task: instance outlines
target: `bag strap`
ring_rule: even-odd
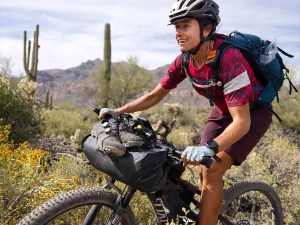
[[[183,71],[190,82],[193,86],[198,87],[193,81],[195,80],[189,75],[188,69],[189,63],[189,62],[191,58],[191,53],[187,52],[183,52],[185,53],[182,53],[182,73]],[[205,80],[201,80],[201,82],[208,84],[204,86],[207,86],[203,88],[205,88],[207,93],[207,97],[209,101],[210,106],[213,107],[214,105],[214,104],[211,98],[211,94],[209,88],[210,87],[211,87],[212,82],[210,81]]]
[[[286,56],[290,58],[293,58],[295,56],[293,55],[292,55],[282,50],[281,48],[277,47],[278,51],[279,51]]]

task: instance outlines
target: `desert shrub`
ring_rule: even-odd
[[[45,120],[46,128],[44,134],[46,137],[52,134],[57,135],[62,135],[69,138],[75,134],[76,130],[80,131],[79,136],[75,141],[79,142],[83,136],[90,132],[94,123],[97,122],[97,116],[92,110],[88,109],[84,109],[60,108],[62,109],[46,110],[45,113]]]
[[[34,187],[39,185],[38,174],[42,174],[45,169],[44,161],[46,156],[45,152],[41,150],[34,150],[26,148],[26,143],[17,145],[8,139],[10,131],[10,125],[0,125],[0,175],[0,212],[2,222],[5,221],[9,224],[14,224],[18,214],[23,210],[23,207],[20,208],[16,207],[21,199],[27,197]]]
[[[201,127],[203,124],[207,116],[207,112],[206,110],[202,111],[197,109],[188,110],[183,107],[182,105],[177,103],[173,104],[168,104],[166,103],[162,105],[164,106],[159,106],[151,108],[151,109],[140,112],[136,115],[140,115],[147,118],[153,124],[157,123],[158,120],[162,120],[168,123],[173,122],[171,121],[176,120],[176,126],[192,126]]]
[[[155,216],[150,202],[146,195],[140,192],[137,192],[134,196],[130,204],[131,207],[134,213],[137,223],[138,224],[148,224],[146,225],[156,224],[155,220]]]
[[[167,138],[174,143],[177,148],[183,148],[194,143],[198,143],[200,135],[202,131],[202,128],[205,122],[207,117],[208,111],[204,110],[204,111],[196,109],[186,110],[182,105],[178,104],[165,104],[161,107],[155,107],[151,109],[141,112],[134,114],[135,117],[140,116],[147,118],[150,122],[154,128],[159,120],[164,121],[169,127],[175,119],[175,122],[171,132]],[[197,137],[199,138],[196,141],[195,138]]]
[[[82,187],[102,187],[106,180],[105,175],[92,167],[84,163],[85,157],[82,157],[83,161],[79,158],[76,160],[72,158],[55,156],[55,158],[50,157],[49,153],[40,149],[32,149],[27,146],[26,142],[21,144],[14,144],[13,141],[9,141],[8,137],[10,132],[10,125],[0,125],[0,224],[15,224],[19,219],[23,217],[40,204],[56,196],[62,192]],[[139,223],[154,224],[154,216],[149,201],[144,194],[137,192],[130,204],[133,209],[136,213],[136,218]],[[117,182],[116,185],[123,189],[126,185]]]
[[[199,134],[198,133],[196,129],[197,128],[193,129],[193,127],[187,126],[176,126],[168,136],[168,140],[173,142],[173,143],[176,147],[176,148],[185,150],[184,149],[189,145],[192,145],[192,141],[195,136]]]
[[[10,125],[0,125],[0,216],[0,224],[15,224],[18,219],[29,213],[32,209],[46,200],[55,196],[61,192],[84,186],[96,186],[100,184],[99,180],[102,180],[103,175],[99,173],[91,167],[77,161],[73,159],[62,157],[51,160],[48,152],[38,149],[33,149],[28,147],[26,142],[19,144],[15,144],[9,140]]]
[[[43,129],[43,124],[41,108],[35,101],[35,99],[29,94],[35,86],[35,84],[28,82],[25,78],[19,82],[19,88],[16,90],[10,88],[9,79],[1,76],[0,79],[0,118],[3,118],[3,124],[11,124],[11,129],[10,138],[14,140],[18,143],[26,140],[30,140],[42,133]]]
[[[283,128],[287,129],[291,129],[295,131],[299,134],[300,134],[300,119],[299,121],[300,115],[300,95],[298,91],[298,93],[292,92],[292,95],[289,95],[288,90],[287,88],[284,88],[281,92],[279,104],[274,101],[275,103],[273,104],[275,112],[279,114],[279,115],[283,121],[284,122],[280,125],[284,127]],[[298,84],[296,89],[300,90],[300,86]],[[277,121],[274,117],[274,121],[278,124],[281,124]]]

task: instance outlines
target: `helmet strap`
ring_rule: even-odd
[[[203,43],[212,39],[212,37],[214,34],[216,30],[216,26],[213,26],[212,30],[208,36],[206,37],[203,36],[205,24],[199,22],[200,32],[200,41],[197,46],[189,51],[189,53],[191,53],[193,55],[197,54],[197,53],[200,49]]]

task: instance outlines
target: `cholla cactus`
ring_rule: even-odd
[[[76,141],[80,140],[79,139],[80,132],[81,130],[80,129],[76,129],[75,134],[70,137],[71,142],[72,144],[76,144]]]
[[[18,87],[17,92],[22,96],[28,98],[33,98],[34,96],[34,92],[38,86],[38,83],[31,80],[30,81],[28,77],[24,77],[26,78],[21,79],[19,83],[18,82]]]
[[[8,89],[10,89],[10,81],[7,77],[3,76],[0,76],[0,87],[4,87]]]
[[[165,103],[163,104],[167,109],[168,114],[170,114],[174,116],[174,117],[181,116],[183,113],[184,108],[183,107],[181,104],[177,103],[169,104],[171,103]]]

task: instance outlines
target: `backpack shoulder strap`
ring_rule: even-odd
[[[219,75],[220,73],[222,62],[223,56],[226,50],[231,47],[235,47],[239,49],[241,52],[244,58],[247,60],[255,75],[263,84],[263,85],[267,85],[268,84],[268,80],[264,76],[259,64],[257,63],[254,55],[249,51],[241,47],[233,41],[228,40],[230,41],[225,40],[217,47],[217,51],[214,61],[209,64],[210,68],[211,66],[213,79],[215,79],[215,81],[220,81]]]
[[[220,77],[219,76],[221,68],[222,61],[223,55],[226,49],[235,45],[232,45],[234,44],[224,41],[217,47],[216,52],[216,53],[214,57],[215,58],[210,59],[210,60],[207,64],[212,70],[212,79],[216,82],[220,81]]]
[[[190,57],[191,59],[191,54],[188,52],[183,52],[182,55],[182,73],[183,71],[188,78],[189,78],[188,68]]]
[[[187,52],[183,52],[185,53],[182,53],[182,72],[184,72],[186,76],[192,85],[194,86],[197,85],[193,82],[193,78],[190,75],[188,71],[189,62],[191,57],[191,54]],[[211,98],[210,91],[206,88],[209,101],[211,107],[212,106],[213,108],[214,104],[215,103],[213,103]],[[206,81],[209,86],[211,82],[210,81]],[[205,82],[204,79],[203,82]]]

